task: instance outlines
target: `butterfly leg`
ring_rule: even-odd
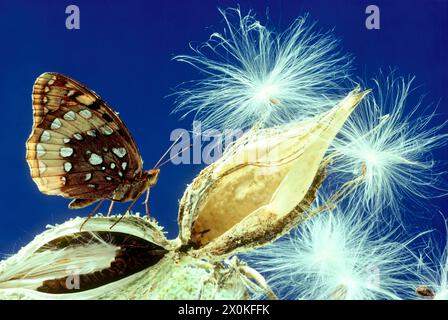
[[[123,215],[114,223],[112,225],[110,228],[111,229],[122,220],[125,215],[129,212],[132,207],[136,202],[141,195],[141,194],[137,196],[128,207]]]
[[[145,203],[145,209],[147,218],[149,218],[150,217],[148,204],[150,191],[150,187],[149,189],[148,187],[145,200],[144,205]]]
[[[80,227],[80,231],[81,231],[83,227],[86,223],[96,212],[104,201],[105,200],[101,200],[91,212],[88,216],[84,221]]]
[[[108,210],[107,217],[109,217],[111,213],[115,202],[113,201],[112,200]]]

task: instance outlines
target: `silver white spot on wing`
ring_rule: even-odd
[[[123,158],[127,153],[126,149],[122,147],[118,147],[120,148],[112,148],[112,152],[117,156],[120,158]]]
[[[127,166],[127,162],[123,162],[122,165],[121,164],[123,170],[126,170]]]
[[[73,153],[73,149],[69,147],[61,147],[60,150],[60,155],[63,157],[70,157]]]
[[[88,181],[92,178],[92,173],[86,173],[85,175],[85,179],[83,180]]]
[[[45,155],[46,151],[43,145],[39,143],[36,146],[36,148],[37,156],[40,157],[44,155]]]
[[[84,109],[78,112],[83,118],[88,119],[92,117],[92,114],[90,110]]]
[[[94,153],[93,152],[90,156],[89,161],[90,164],[94,165],[98,165],[102,163],[103,162],[103,158],[101,156]]]
[[[50,140],[51,139],[51,135],[49,131],[48,130],[44,130],[41,135],[40,140],[42,142],[46,142]]]
[[[70,143],[71,139],[70,141],[70,138],[63,138],[63,142],[66,144]]]
[[[94,130],[88,130],[87,132],[87,136],[88,135],[92,137],[96,137],[96,131]]]
[[[110,167],[112,170],[116,168],[116,165],[113,161],[110,165]]]
[[[51,124],[50,128],[53,130],[55,130],[59,129],[62,125],[62,124],[59,118],[55,118]]]
[[[108,126],[109,125],[105,125],[100,128],[100,129],[102,133],[103,134],[107,136],[112,134],[113,133],[113,129]]]
[[[64,164],[64,168],[65,172],[69,172],[73,167],[71,163],[69,162],[65,162]]]
[[[81,141],[83,140],[83,138],[81,134],[79,133],[74,133],[73,136],[76,140]]]
[[[76,119],[76,115],[74,111],[70,110],[72,111],[69,111],[63,115],[63,118],[68,121],[74,121]]]
[[[39,160],[38,163],[39,169],[39,173],[42,174],[46,171],[47,167],[45,163],[43,161]]]

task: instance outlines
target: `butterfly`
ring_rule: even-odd
[[[132,137],[125,125],[111,107],[94,92],[75,80],[61,74],[48,72],[39,76],[35,82],[32,95],[33,113],[33,130],[26,144],[27,152],[26,156],[32,178],[41,192],[51,195],[58,195],[73,199],[68,207],[76,210],[100,201],[89,217],[95,213],[104,200],[111,200],[108,215],[110,214],[114,203],[132,201],[126,213],[143,193],[147,192],[145,204],[147,216],[149,216],[148,203],[149,191],[157,182],[160,170],[156,165],[153,169],[144,171],[142,158]]]

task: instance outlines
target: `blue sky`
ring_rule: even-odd
[[[213,31],[222,31],[223,24],[217,8],[235,7],[239,3],[243,12],[252,9],[261,20],[278,30],[283,30],[297,17],[308,12],[323,30],[333,29],[345,51],[356,57],[354,64],[358,76],[369,78],[381,68],[395,67],[401,75],[414,75],[423,92],[428,93],[429,101],[439,101],[440,122],[448,116],[448,60],[446,56],[448,41],[448,1],[436,0],[404,1],[305,0],[301,1],[135,1],[2,1],[0,3],[0,33],[1,47],[0,104],[2,108],[0,134],[3,155],[0,159],[2,177],[0,203],[2,217],[0,224],[0,254],[13,253],[29,241],[48,224],[60,223],[77,214],[87,215],[91,208],[75,211],[67,209],[68,199],[41,194],[31,179],[25,157],[25,142],[32,129],[31,91],[34,79],[44,71],[56,71],[77,79],[95,91],[115,109],[126,124],[140,149],[146,168],[151,168],[170,144],[170,132],[177,128],[190,128],[192,118],[179,121],[179,115],[171,115],[174,99],[170,95],[180,83],[199,78],[200,74],[189,66],[171,60],[175,55],[189,52],[188,43],[205,41]],[[173,237],[177,234],[177,206],[185,187],[204,166],[191,164],[181,166],[169,165],[163,166],[158,185],[152,190],[150,202],[151,212]],[[364,26],[366,6],[374,2],[381,9],[381,30],[367,30]],[[65,26],[65,7],[71,4],[79,5],[81,13],[81,30],[67,30]],[[443,198],[432,202],[447,213],[448,202]],[[422,228],[440,225],[440,221],[433,221],[429,218],[422,223]],[[434,157],[440,160],[447,160],[447,151],[439,150]]]

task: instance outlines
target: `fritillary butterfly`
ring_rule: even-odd
[[[143,172],[141,156],[134,141],[127,128],[110,106],[95,93],[80,83],[61,74],[48,72],[39,76],[34,84],[32,97],[34,122],[32,132],[27,142],[27,159],[33,179],[42,193],[53,195],[58,195],[73,199],[68,208],[82,208],[100,200],[100,202],[90,216],[96,211],[103,200],[111,200],[110,213],[114,202],[122,202],[133,201],[128,210],[142,194],[147,190],[146,209],[148,215],[147,202],[150,188],[156,184],[160,169],[153,169]]]

